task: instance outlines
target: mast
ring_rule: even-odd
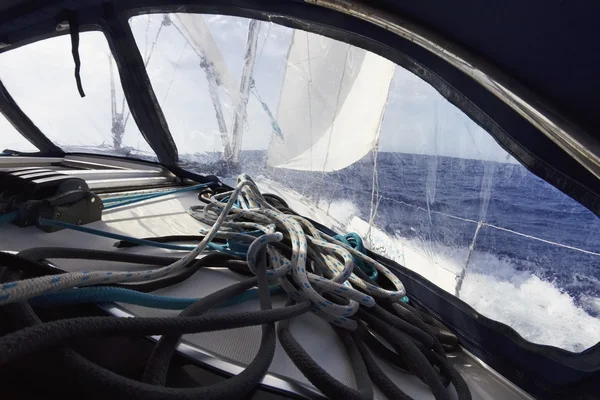
[[[260,28],[260,22],[256,20],[251,20],[249,24],[246,51],[240,86],[240,95],[238,103],[235,110],[232,126],[231,143],[232,144],[231,155],[229,159],[225,158],[225,152],[223,155],[225,160],[231,162],[239,162],[239,155],[241,150],[243,130],[246,122],[247,114],[247,106],[252,85],[256,56],[257,45]]]
[[[202,55],[200,65],[206,73],[209,88],[209,92],[213,106],[215,110],[216,117],[223,147],[223,153],[222,157],[225,161],[231,159],[233,155],[232,153],[231,144],[228,135],[227,128],[223,112],[222,105],[218,91],[218,86],[222,84],[216,71],[213,63],[204,56]]]
[[[125,125],[126,121],[124,121],[123,114],[124,102],[120,112],[118,112],[116,104],[116,94],[114,78],[114,71],[113,67],[112,56],[108,55],[109,68],[110,72],[110,79],[111,101],[111,111],[112,123],[111,130],[113,142],[113,148],[117,150],[121,149],[122,141],[125,130]]]
[[[200,60],[199,66],[204,70],[208,83],[209,92],[214,109],[223,148],[222,161],[239,163],[244,128],[246,124],[247,112],[247,106],[250,94],[254,88],[254,81],[253,76],[256,59],[258,38],[260,29],[260,22],[252,19],[249,24],[246,50],[241,80],[238,91],[226,65],[223,57],[211,33],[202,16],[191,14],[179,14],[170,16],[165,15],[149,52],[144,58],[146,67],[153,54],[155,46],[164,26],[173,26],[198,56]],[[130,113],[124,114],[124,98],[121,111],[117,110],[113,68],[110,58],[111,94],[112,129],[113,141],[115,149],[121,148],[122,139]],[[226,93],[230,96],[235,108],[230,134],[228,130],[219,88],[223,88]],[[257,92],[255,94],[270,118],[273,129],[279,133],[280,130],[267,105],[261,100]]]
[[[185,14],[181,14],[172,19],[173,24],[178,31],[197,55],[200,59],[200,66],[204,71],[208,82],[209,92],[214,109],[223,148],[222,160],[229,161],[233,159],[232,146],[232,142],[230,139],[223,111],[223,106],[219,92],[219,87],[223,87],[225,92],[229,94],[234,102],[237,98],[234,82],[228,70],[223,57],[209,29],[201,15]]]

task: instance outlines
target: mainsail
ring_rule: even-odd
[[[268,152],[268,165],[274,167],[313,171],[332,171],[341,169],[359,160],[375,148],[379,134],[381,120],[386,106],[389,88],[396,66],[387,59],[353,46],[315,34],[296,30],[289,51],[286,70],[277,115],[282,137],[274,134]]]

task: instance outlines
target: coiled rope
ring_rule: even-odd
[[[193,251],[175,261],[154,258],[153,265],[166,265],[140,272],[104,271],[52,274],[48,268],[21,257],[0,256],[0,264],[37,277],[21,280],[15,275],[0,286],[0,311],[11,307],[24,315],[32,312],[25,300],[47,301],[78,292],[102,294],[101,300],[114,301],[125,293],[136,301],[142,297],[130,293],[137,286],[168,279],[190,269],[192,264],[200,262],[197,257],[213,239],[235,240],[249,245],[244,270],[256,276],[197,300],[175,318],[138,318],[84,317],[42,323],[36,318],[23,318],[23,325],[16,331],[0,337],[0,367],[43,350],[54,349],[54,355],[64,363],[66,373],[76,373],[92,387],[105,395],[130,396],[137,398],[223,398],[242,397],[254,388],[266,372],[274,354],[275,322],[280,321],[277,336],[289,357],[316,387],[329,396],[367,399],[373,396],[368,377],[390,397],[408,398],[390,379],[384,376],[367,347],[391,362],[413,372],[430,387],[436,400],[446,400],[451,398],[445,387],[452,383],[460,400],[469,400],[471,396],[465,382],[446,360],[444,351],[456,343],[456,338],[447,331],[403,302],[405,291],[402,284],[391,271],[354,247],[316,229],[310,221],[294,213],[283,213],[267,201],[250,178],[242,174],[234,191],[213,196],[205,207],[189,209],[191,216],[213,227],[200,231],[203,238]],[[164,387],[169,364],[181,335],[263,324],[263,332],[260,348],[255,358],[242,373],[227,381],[203,388],[178,389]],[[358,390],[350,389],[334,379],[318,366],[294,339],[285,320],[310,310],[334,325],[350,356],[359,386]],[[141,382],[118,375],[93,363],[67,347],[69,341],[80,338],[138,334],[142,335],[163,334],[149,361]],[[262,311],[201,316],[210,308],[247,294],[256,285]],[[288,306],[272,310],[269,291],[277,284],[288,294]],[[378,273],[377,283],[355,266],[359,261]],[[52,257],[52,250],[29,251],[30,258]],[[84,287],[92,285],[118,285],[120,290]],[[393,348],[385,347],[373,333],[384,338]],[[167,299],[151,298],[165,306]],[[90,302],[90,296],[76,301]],[[84,251],[81,258],[90,257]]]
[[[277,210],[267,202],[251,179],[242,174],[235,189],[230,193],[223,193],[213,196],[210,203],[200,209],[190,209],[190,214],[201,221],[211,225],[211,229],[202,229],[200,233],[205,236],[197,247],[179,260],[165,267],[143,271],[98,271],[69,273],[52,276],[46,276],[3,284],[0,290],[0,305],[25,300],[51,291],[100,284],[147,281],[164,277],[188,265],[204,250],[214,238],[231,239],[252,243],[248,251],[248,264],[252,272],[258,253],[270,243],[286,240],[291,246],[291,258],[272,247],[266,248],[272,268],[266,272],[270,280],[275,281],[297,302],[310,300],[315,312],[333,324],[351,330],[356,329],[356,322],[347,318],[358,311],[359,304],[370,307],[375,304],[374,297],[397,301],[405,296],[403,284],[384,266],[350,246],[340,242],[314,228],[311,223],[299,216],[285,214]],[[355,258],[371,266],[390,280],[397,290],[391,291],[365,282],[353,273]],[[321,292],[333,292],[350,301],[349,306],[341,306],[323,298]],[[312,273],[307,266],[306,261],[309,254],[316,265]],[[259,238],[246,232],[258,230],[264,234]],[[226,203],[220,202],[219,198],[230,197]],[[238,201],[242,208],[232,207]],[[124,239],[118,235],[112,235],[117,239]],[[367,293],[354,289],[352,285]],[[316,274],[317,269],[323,276]]]
[[[248,260],[255,260],[257,252],[268,244],[285,240],[291,247],[290,258],[274,247],[267,248],[272,268],[266,272],[271,281],[276,280],[293,299],[298,302],[310,300],[316,313],[335,325],[351,330],[356,329],[356,322],[347,318],[356,313],[360,304],[371,308],[375,303],[374,297],[394,301],[401,301],[405,294],[404,287],[397,277],[382,265],[349,245],[339,241],[328,235],[317,230],[310,222],[298,215],[284,214],[271,205],[261,194],[255,184],[249,177],[242,175],[240,181],[249,183],[241,188],[239,202],[241,207],[229,209],[231,215],[220,226],[220,230],[215,233],[216,238],[247,240],[252,242],[248,254]],[[214,227],[227,204],[220,202],[229,193],[222,193],[212,197],[210,203],[203,207],[191,207],[188,213],[198,220]],[[364,281],[354,274],[355,259],[367,264],[387,278],[397,290],[390,291]],[[341,306],[328,300],[320,293],[332,292],[350,301],[348,306]],[[259,230],[265,234],[258,239],[243,233],[248,230]],[[315,265],[307,266],[307,259],[309,255]],[[199,234],[208,234],[209,230],[201,229]]]
[[[161,268],[144,271],[131,271],[127,272],[115,271],[89,271],[62,274],[54,276],[48,276],[6,283],[0,287],[0,305],[25,300],[52,291],[63,289],[100,284],[147,281],[164,277],[190,264],[199,254],[203,252],[214,238],[227,217],[242,189],[246,186],[253,184],[249,179],[239,179],[239,183],[232,193],[229,201],[223,205],[221,214],[215,219],[215,223],[211,229],[207,230],[204,239],[190,252],[182,258],[167,266]]]

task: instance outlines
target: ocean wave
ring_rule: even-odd
[[[244,171],[254,175],[261,173],[283,187],[293,209],[340,231],[354,231],[366,238],[371,249],[408,267],[454,295],[457,276],[464,267],[471,243],[475,243],[460,297],[482,314],[511,326],[525,338],[536,343],[551,345],[574,351],[580,351],[595,344],[599,339],[600,273],[598,269],[600,258],[588,252],[599,252],[600,223],[597,217],[547,183],[515,164],[500,164],[486,167],[486,162],[438,157],[434,188],[428,180],[429,156],[388,153],[380,153],[377,160],[378,188],[373,192],[373,160],[371,155],[343,170],[327,173],[264,168],[264,151],[242,153]],[[477,230],[477,220],[491,223],[502,229],[486,227]],[[368,222],[371,211],[377,203],[379,207],[370,230]],[[552,241],[567,246],[557,246],[545,241]]]
[[[474,251],[469,261],[469,267],[460,292],[460,298],[483,315],[510,326],[526,339],[534,343],[556,346],[574,352],[580,352],[600,342],[600,319],[594,317],[600,314],[600,296],[586,296],[578,300],[554,282],[545,280],[529,270],[520,269],[511,258],[481,251]],[[371,227],[368,237],[368,245],[375,250],[418,273],[450,293],[455,294],[456,278],[464,267],[468,252],[466,247],[451,247],[438,243],[395,236]],[[366,236],[369,224],[355,217],[348,228]]]

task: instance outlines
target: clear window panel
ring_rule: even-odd
[[[290,29],[277,25],[255,21],[256,43],[254,68],[246,97],[245,114],[237,108],[242,96],[240,88],[242,72],[244,65],[250,20],[243,18],[215,15],[179,14],[152,14],[130,18],[130,25],[139,48],[146,62],[148,73],[159,103],[165,115],[178,150],[182,166],[220,175],[229,170],[227,161],[239,157],[233,157],[228,149],[224,155],[225,147],[234,148],[234,136],[239,137],[238,150],[251,151],[264,150],[265,144],[269,142],[280,93],[280,87],[286,67],[286,52],[293,34]]]
[[[35,146],[22,136],[4,116],[0,112],[0,152],[10,151],[13,150],[19,152],[37,152],[38,150]]]
[[[231,183],[240,172],[251,174],[264,190],[282,195],[296,211],[331,226],[341,233],[357,232],[371,248],[420,274],[440,287],[462,299],[484,315],[509,325],[530,341],[580,352],[600,341],[600,319],[600,219],[572,199],[526,170],[480,127],[416,75],[368,51],[315,34],[258,21],[219,15],[178,14],[134,16],[130,22],[136,41],[147,62],[148,73],[179,150],[182,166],[196,172],[216,174]]]
[[[80,37],[81,79],[86,96],[81,98],[78,92],[74,76],[74,63],[71,51],[71,43],[69,34],[44,40],[0,54],[0,77],[9,92],[21,108],[50,140],[66,152],[79,152],[125,156],[152,160],[156,160],[156,156],[142,136],[130,114],[122,89],[118,72],[103,32],[81,32]]]

